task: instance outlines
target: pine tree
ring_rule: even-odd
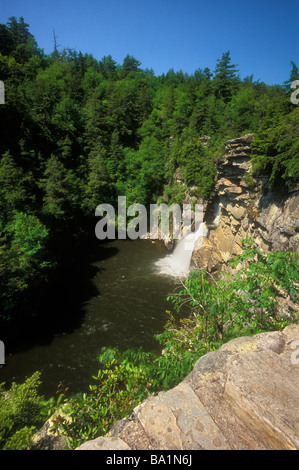
[[[137,59],[132,56],[131,56],[128,54],[124,59],[122,66],[122,68],[120,74],[120,78],[124,78],[125,77],[131,72],[137,72],[139,69],[139,67],[141,64]]]
[[[41,186],[45,192],[43,203],[44,201],[43,208],[45,213],[57,219],[62,219],[68,216],[67,212],[68,190],[66,180],[66,171],[64,165],[58,159],[56,156],[52,155],[50,159],[47,162],[44,174],[44,179],[41,180]]]
[[[236,91],[237,79],[237,72],[236,65],[231,63],[230,51],[226,51],[228,52],[223,53],[222,58],[217,60],[217,65],[215,71],[215,75],[213,81],[213,86],[215,95],[217,99],[223,99],[224,102],[228,102]]]
[[[115,77],[117,68],[117,63],[112,59],[111,55],[109,55],[103,57],[99,64],[99,67],[100,71],[104,77],[108,79],[109,78],[111,79]]]
[[[293,68],[291,68],[289,80],[285,81],[283,85],[284,85],[284,88],[288,94],[291,90],[291,85],[295,80],[299,80],[299,69],[295,63],[292,60],[290,64],[291,66]]]
[[[13,17],[10,17],[6,27],[7,28],[8,36],[10,36],[11,46],[10,54],[14,56],[18,63],[23,63],[27,61],[32,55],[38,51],[36,42],[32,34],[30,33],[28,24],[24,22],[24,18],[20,17],[19,22],[14,15]]]

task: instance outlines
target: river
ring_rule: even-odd
[[[0,369],[0,382],[22,382],[36,371],[40,371],[42,383],[39,391],[47,398],[54,396],[61,381],[70,393],[84,392],[92,382],[92,375],[96,375],[99,368],[98,355],[103,347],[118,347],[122,350],[141,347],[148,351],[158,349],[159,345],[154,338],[154,334],[162,332],[167,319],[166,311],[170,306],[166,299],[168,294],[174,292],[176,285],[175,279],[157,274],[155,266],[155,262],[167,254],[165,246],[161,242],[153,243],[147,240],[115,240],[108,243],[98,243],[92,252],[87,251],[84,259],[78,257],[71,260],[60,277],[47,294],[44,302],[42,320],[38,321],[29,338],[20,346],[16,352],[8,353],[5,366]]]

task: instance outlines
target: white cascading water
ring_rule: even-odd
[[[220,213],[220,208],[219,203],[216,203],[214,206],[214,216],[213,225],[215,225],[217,227],[219,225]]]
[[[186,235],[179,241],[172,254],[156,262],[155,265],[158,269],[158,273],[177,277],[187,277],[189,273],[191,260],[192,255],[196,241],[201,237],[208,237],[209,230],[204,222],[199,224],[199,226],[197,230]],[[214,204],[214,218],[212,226],[217,227],[219,223],[220,215],[220,210],[219,203]]]
[[[208,235],[208,229],[205,223],[201,223],[196,231],[187,234],[179,241],[172,254],[167,256],[160,260],[155,263],[159,273],[176,277],[183,277],[188,276],[190,268],[191,259],[195,244],[199,237],[203,237]]]

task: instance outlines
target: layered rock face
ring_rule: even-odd
[[[77,450],[260,450],[299,450],[299,420],[298,397],[299,369],[299,352],[295,348],[299,335],[299,325],[292,325],[280,332],[264,333],[251,337],[238,338],[224,345],[217,351],[211,352],[199,359],[190,375],[176,387],[166,392],[150,397],[135,409],[131,416],[116,423],[107,435],[81,445]]]
[[[291,325],[281,331],[260,334],[252,337],[237,338],[200,358],[189,376],[174,389],[150,397],[135,409],[131,416],[116,423],[107,435],[83,444],[78,450],[158,450],[299,450],[298,384],[299,380],[299,325]],[[248,237],[254,240],[263,251],[298,251],[299,237],[295,227],[299,225],[299,191],[280,193],[277,188],[269,189],[267,178],[252,178],[250,159],[252,134],[226,142],[226,154],[218,161],[218,176],[213,206],[217,201],[220,210],[218,226],[211,230],[200,248],[193,252],[193,262],[195,266],[207,269],[211,272],[219,270],[229,258],[242,252],[241,240]]]
[[[241,252],[241,240],[248,237],[254,240],[263,251],[298,251],[299,243],[299,235],[294,228],[299,225],[299,193],[295,190],[289,193],[280,191],[275,188],[270,188],[266,177],[252,178],[250,156],[253,136],[249,134],[242,137],[226,142],[226,152],[218,162],[218,176],[216,185],[215,198],[219,202],[220,213],[219,226],[214,230],[210,230],[208,237],[200,249],[195,249],[192,260],[195,266],[213,271],[218,270],[221,264],[226,262],[231,257]]]

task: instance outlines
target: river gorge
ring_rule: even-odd
[[[0,382],[21,382],[37,370],[41,372],[42,383],[40,392],[47,397],[54,396],[61,381],[71,394],[86,391],[99,367],[98,356],[103,347],[117,347],[121,350],[142,347],[146,351],[159,349],[160,345],[153,336],[162,332],[167,319],[166,310],[171,307],[165,298],[176,289],[176,281],[174,277],[160,274],[155,263],[169,254],[163,242],[144,240],[115,240],[107,243],[96,242],[94,247],[83,256],[70,260],[68,267],[52,285],[43,302],[43,318],[31,333],[31,337],[24,338],[24,343],[10,353],[10,344],[5,344],[7,352],[5,366],[0,369]]]
[[[73,393],[86,391],[99,367],[98,357],[103,347],[117,347],[121,350],[142,347],[145,351],[159,350],[160,346],[153,336],[162,332],[167,319],[166,311],[172,308],[166,297],[177,289],[178,280],[173,274],[188,275],[189,265],[212,272],[218,271],[230,257],[241,254],[241,239],[248,236],[253,238],[262,251],[298,251],[298,234],[294,229],[298,223],[298,192],[294,190],[288,194],[282,194],[277,191],[269,190],[267,180],[260,178],[256,180],[254,185],[248,185],[245,180],[246,173],[250,171],[250,151],[253,135],[247,135],[226,143],[226,152],[218,163],[218,177],[214,199],[205,208],[204,223],[177,244],[170,254],[163,241],[140,239],[99,241],[92,233],[78,253],[68,260],[65,267],[47,289],[41,299],[37,318],[33,321],[34,329],[27,325],[22,338],[14,342],[13,346],[6,343],[6,365],[0,369],[0,382],[21,382],[36,371],[40,370],[42,382],[41,393],[48,397],[54,395],[60,382]],[[285,299],[280,308],[287,313],[295,307],[290,299]],[[189,190],[183,181],[178,180],[186,192],[189,198]],[[188,247],[181,245],[188,241]]]

